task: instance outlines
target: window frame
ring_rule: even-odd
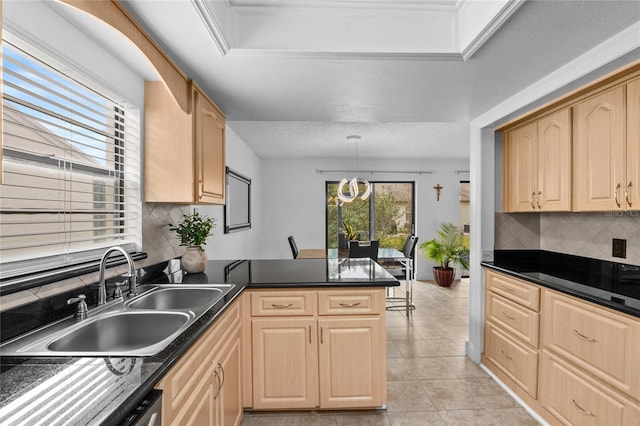
[[[95,262],[99,260],[107,247],[114,245],[119,245],[139,259],[147,257],[144,253],[140,253],[142,238],[141,222],[142,206],[140,187],[142,175],[140,153],[142,146],[141,111],[100,84],[101,79],[74,68],[73,64],[65,65],[63,59],[57,59],[55,52],[45,52],[9,33],[3,32],[3,49],[8,43],[12,49],[63,77],[86,90],[93,92],[110,103],[113,109],[111,116],[106,109],[105,114],[113,121],[113,135],[105,133],[107,137],[113,138],[112,148],[113,168],[108,166],[103,167],[77,163],[71,160],[66,160],[67,165],[71,164],[74,171],[90,173],[94,177],[114,178],[114,169],[119,180],[118,184],[105,186],[105,193],[109,192],[108,188],[113,188],[115,196],[111,202],[118,206],[114,218],[105,218],[105,222],[117,223],[118,234],[127,234],[122,242],[116,241],[97,243],[92,247],[61,251],[53,254],[45,254],[30,258],[0,262],[0,295],[33,287],[64,278],[90,272]],[[35,153],[26,153],[2,146],[0,141],[2,152],[1,160],[16,158],[37,163],[43,167],[61,170],[60,160]],[[126,159],[125,149],[134,149],[133,161],[125,163]],[[94,216],[101,213],[97,210],[90,210],[86,213]],[[7,94],[8,102],[15,102],[11,97]],[[95,195],[95,188],[97,184],[94,179],[93,186]],[[134,133],[127,132],[127,125]],[[125,121],[128,115],[132,121]],[[93,204],[95,208],[96,201],[94,196]],[[4,92],[1,100],[5,102]]]

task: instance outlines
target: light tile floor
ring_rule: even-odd
[[[478,366],[465,357],[464,343],[468,333],[468,278],[454,282],[451,288],[443,288],[430,281],[414,282],[414,301],[416,308],[408,319],[403,311],[387,311],[387,410],[377,410],[357,412],[334,411],[328,412],[321,411],[282,413],[245,412],[242,426],[327,425],[491,425],[539,425],[536,421],[507,394],[503,389]],[[404,296],[404,291],[399,287],[396,294]]]

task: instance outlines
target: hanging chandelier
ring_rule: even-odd
[[[350,180],[343,178],[338,186],[337,193],[338,199],[344,202],[353,202],[359,195],[362,200],[366,200],[369,196],[371,191],[370,183],[365,179],[356,176]],[[346,137],[348,142],[355,142],[356,162],[356,174],[359,172],[358,144],[361,139],[360,135],[351,135]],[[360,184],[364,185],[364,191],[360,193],[359,183]],[[345,193],[345,188],[348,185],[349,192]]]

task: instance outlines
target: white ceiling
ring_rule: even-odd
[[[188,75],[198,82],[225,112],[230,127],[262,158],[305,157],[337,157],[353,152],[344,139],[349,134],[361,134],[360,158],[468,158],[468,124],[470,120],[640,20],[640,1],[578,1],[378,0],[177,0],[173,1],[131,0],[123,3]]]

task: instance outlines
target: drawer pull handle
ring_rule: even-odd
[[[508,319],[513,320],[515,320],[515,317],[509,315],[504,312],[502,312],[502,315]]]
[[[278,309],[284,309],[292,307],[294,305],[291,303],[289,303],[285,305],[281,304],[271,304],[272,307]]]
[[[506,353],[505,354],[504,350],[501,350],[501,352],[507,359],[512,360],[514,359]]]
[[[614,200],[618,208],[622,207],[619,201],[619,192],[621,188],[621,184],[619,182],[615,188],[615,200]]]
[[[588,342],[593,342],[593,343],[597,342],[597,339],[586,336],[580,333],[578,330],[574,329],[573,332],[579,338]]]
[[[511,288],[507,287],[503,285],[504,286],[501,286],[502,289],[508,292],[513,293],[515,292],[515,290]]]
[[[361,304],[359,303],[361,302],[357,302],[353,303],[340,303],[340,306],[347,308],[355,307]]]
[[[633,207],[630,198],[629,194],[631,190],[632,184],[632,182],[630,181],[627,186],[626,190],[625,197],[627,204],[629,207]]]
[[[595,417],[595,414],[589,411],[584,409],[572,398],[571,397],[571,401],[578,409],[583,414],[587,416]]]

